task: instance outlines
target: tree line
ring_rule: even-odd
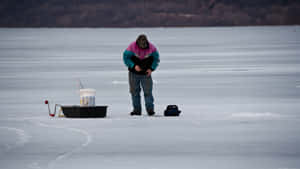
[[[148,27],[191,26],[234,26],[257,25],[289,25],[300,24],[300,0],[111,0],[40,0],[1,0],[0,5],[0,27]]]

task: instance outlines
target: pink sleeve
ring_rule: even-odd
[[[137,42],[132,42],[128,47],[126,50],[128,51],[132,51],[133,53],[136,43]]]

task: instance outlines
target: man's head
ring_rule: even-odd
[[[137,44],[140,48],[145,49],[149,47],[149,43],[147,39],[146,35],[142,34],[140,35],[139,35],[136,41]]]

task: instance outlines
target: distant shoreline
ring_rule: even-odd
[[[114,28],[157,27],[196,27],[241,26],[290,25],[300,25],[300,1],[290,0],[257,0],[253,1],[245,0],[234,1],[230,0],[178,0],[174,1],[146,0],[141,1],[125,0],[104,1],[88,0],[64,0],[38,1],[34,0],[30,1],[7,0],[0,2],[0,27],[11,28],[24,28],[31,27],[38,28],[43,27],[50,28],[80,28],[84,27],[95,28]]]

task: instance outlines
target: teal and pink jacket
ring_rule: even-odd
[[[159,54],[155,46],[149,42],[148,48],[144,49],[139,48],[136,42],[132,42],[124,52],[123,55],[123,60],[126,66],[128,67],[129,71],[139,74],[146,74],[146,70],[150,68],[153,72],[156,69],[159,63]],[[140,72],[136,72],[134,68],[136,66],[134,65],[138,65],[141,67],[142,71]]]

